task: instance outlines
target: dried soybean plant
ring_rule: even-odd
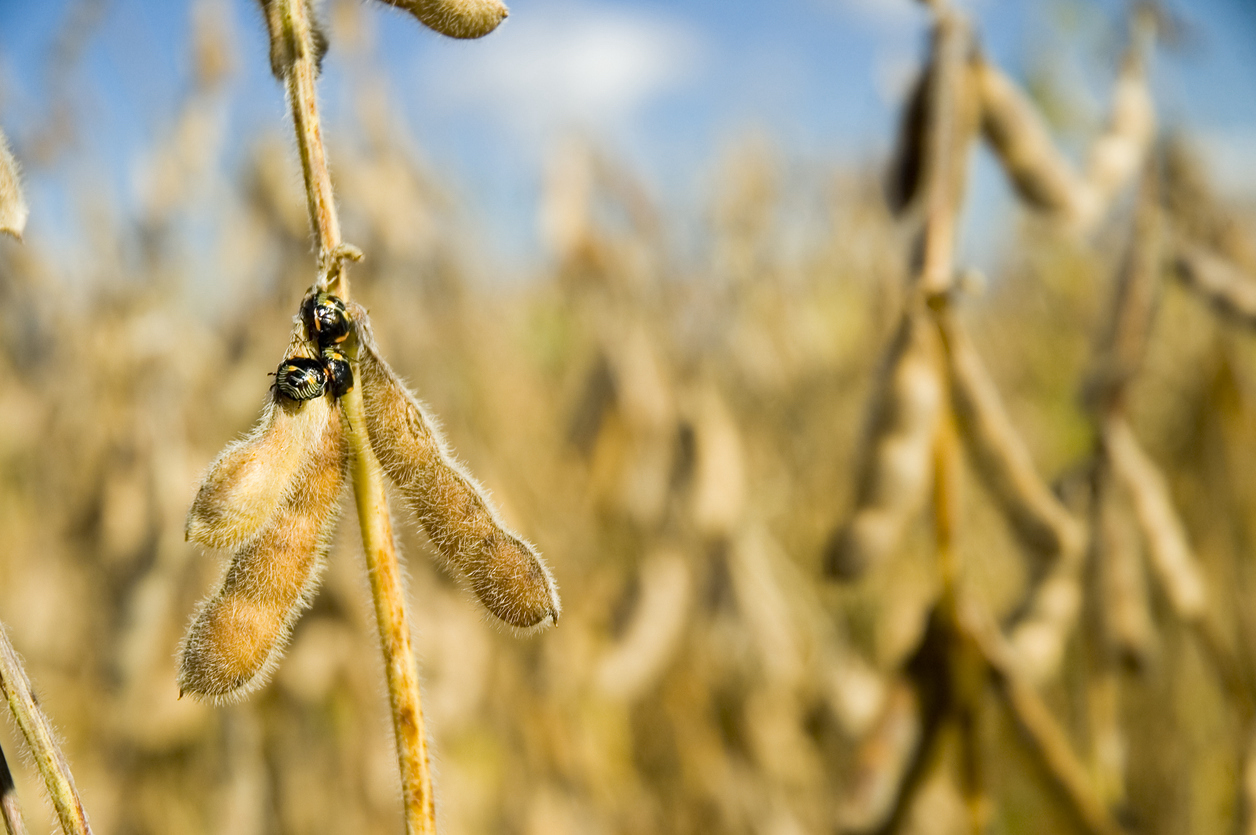
[[[11,642],[4,626],[0,622],[0,688],[28,745],[35,764],[43,780],[62,828],[67,835],[88,835],[91,830],[67,760],[61,750],[56,733],[38,702],[20,657]],[[20,241],[30,212],[22,190],[18,165],[10,150],[4,133],[0,131],[0,231]],[[0,750],[0,816],[9,835],[24,835],[26,829],[14,782],[3,752]]]
[[[287,642],[295,617],[311,603],[346,480],[352,482],[384,658],[409,832],[434,832],[435,812],[417,675],[383,476],[391,478],[444,560],[495,616],[518,630],[540,629],[557,621],[560,609],[554,580],[534,547],[504,526],[483,489],[454,460],[431,419],[379,353],[365,308],[351,301],[347,262],[361,259],[361,253],[341,240],[320,126],[314,86],[326,44],[309,0],[262,0],[270,36],[272,70],[287,89],[303,169],[310,219],[318,243],[318,278],[301,302],[286,352],[253,434],[228,446],[210,468],[188,515],[187,538],[209,547],[234,551],[219,588],[200,606],[180,648],[180,691],[215,703],[238,699],[265,682]],[[505,7],[494,0],[395,3],[435,30],[456,37],[478,37],[491,31],[506,15]]]
[[[1105,428],[1105,450],[1130,501],[1144,540],[1149,566],[1175,617],[1190,629],[1233,705],[1239,730],[1238,772],[1241,776],[1240,827],[1249,833],[1256,825],[1256,797],[1252,793],[1256,772],[1253,738],[1256,733],[1256,668],[1249,632],[1236,642],[1226,636],[1219,622],[1218,601],[1208,593],[1200,563],[1172,497],[1165,474],[1141,446],[1118,408]],[[1157,270],[1144,280],[1153,286],[1145,294],[1157,296],[1164,272],[1174,276],[1189,292],[1206,302],[1221,320],[1249,330],[1256,324],[1256,272],[1247,235],[1228,210],[1218,204],[1198,176],[1195,164],[1180,146],[1169,148],[1150,229],[1157,235]],[[1249,606],[1249,586],[1238,583],[1228,593],[1230,605],[1239,613]]]
[[[1123,831],[1060,722],[1049,711],[1036,686],[1057,673],[1067,642],[1081,611],[1088,536],[1085,525],[1044,482],[954,309],[960,291],[954,251],[970,149],[979,135],[992,148],[1022,199],[1076,233],[1092,229],[1108,212],[1116,196],[1142,168],[1155,130],[1144,66],[1154,30],[1142,17],[1136,18],[1131,45],[1117,81],[1109,125],[1092,146],[1086,167],[1080,173],[1058,152],[1030,99],[982,55],[968,21],[944,2],[934,2],[931,54],[904,112],[887,191],[892,210],[917,222],[912,279],[899,329],[885,355],[872,405],[853,512],[831,537],[824,559],[829,576],[851,581],[890,556],[931,499],[940,589],[918,644],[883,702],[882,715],[857,751],[856,793],[845,813],[847,829],[893,833],[903,826],[917,791],[943,761],[948,739],[954,739],[959,782],[972,831],[984,831],[990,816],[979,735],[984,694],[991,684],[1033,758],[1063,798],[1079,828],[1095,834]],[[1026,555],[1029,579],[1025,598],[1001,627],[966,588],[963,553],[957,542],[962,441],[968,460]]]

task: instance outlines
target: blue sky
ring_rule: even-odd
[[[506,255],[535,252],[535,198],[545,151],[571,129],[589,134],[629,164],[661,202],[693,216],[708,196],[717,157],[730,138],[754,132],[770,137],[785,159],[866,165],[883,157],[890,144],[896,104],[920,54],[927,19],[913,0],[812,0],[621,2],[610,0],[515,0],[510,20],[481,42],[445,41],[378,3],[364,5],[375,60],[404,111],[402,117],[429,162]],[[247,138],[286,119],[281,92],[268,73],[262,25],[253,0],[102,0],[99,19],[66,83],[81,121],[77,142],[46,166],[28,163],[34,239],[68,222],[75,189],[101,188],[122,206],[135,204],[136,167],[171,124],[188,84],[188,36],[197,6],[224,8],[239,43],[227,99],[229,136]],[[1169,4],[1191,27],[1184,46],[1157,58],[1154,89],[1166,124],[1186,126],[1206,151],[1218,183],[1234,196],[1256,196],[1256,0],[1177,0]],[[1036,72],[1066,91],[1083,124],[1102,117],[1125,4],[1114,0],[973,0],[966,4],[980,28],[986,50],[1017,78]],[[21,153],[35,143],[57,89],[49,52],[65,22],[83,0],[0,0],[0,121]],[[348,112],[336,91],[343,89],[347,63],[334,42],[326,67],[325,94],[331,131]],[[976,188],[995,194],[1001,188],[988,170]]]

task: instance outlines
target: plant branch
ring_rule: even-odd
[[[1090,777],[1084,764],[1073,750],[1067,735],[1038,693],[1027,683],[1017,667],[1013,655],[996,626],[985,613],[970,601],[960,616],[960,625],[990,670],[997,690],[1011,717],[1022,732],[1023,740],[1042,766],[1046,774],[1060,791],[1086,832],[1096,835],[1120,835],[1125,832],[1092,789]]]
[[[340,399],[349,423],[349,439],[353,454],[351,469],[356,504],[386,670],[406,812],[407,831],[413,835],[435,833],[435,817],[428,750],[419,694],[418,670],[410,644],[410,631],[404,603],[404,590],[395,550],[395,542],[379,464],[370,445],[363,417],[361,391],[356,388]]]
[[[61,751],[50,723],[38,705],[21,662],[4,629],[0,625],[0,686],[30,748],[37,767],[43,778],[64,832],[68,835],[90,835],[91,829],[77,791],[67,762]]]
[[[404,799],[407,832],[414,835],[435,833],[435,815],[425,729],[422,715],[417,667],[410,645],[410,633],[399,566],[382,476],[367,435],[360,391],[355,389],[340,399],[353,456],[351,474],[385,667]],[[289,38],[290,61],[285,75],[306,188],[308,211],[319,245],[320,284],[333,288],[342,299],[349,301],[349,280],[342,262],[360,258],[362,254],[342,241],[321,131],[315,86],[317,67],[314,27],[304,0],[277,0],[282,3],[282,37]]]
[[[318,71],[314,39],[314,23],[309,16],[309,10],[303,0],[280,0],[283,4],[284,36],[290,39],[290,48],[287,53],[291,58],[285,77],[302,166],[311,225],[318,239],[320,264],[341,245],[340,229],[322,135],[316,95],[315,79]]]
[[[927,295],[945,294],[952,286],[958,217],[966,175],[966,158],[975,128],[974,110],[968,76],[967,55],[971,42],[967,21],[959,14],[935,6],[934,49],[928,84],[930,105],[923,152],[927,182],[924,193],[926,217],[920,247],[919,287]]]

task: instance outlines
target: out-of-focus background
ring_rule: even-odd
[[[939,585],[928,520],[914,522],[896,555],[855,584],[821,577],[824,543],[851,508],[870,396],[904,296],[911,238],[886,209],[881,186],[899,115],[924,55],[930,17],[909,0],[796,0],[758,4],[519,0],[506,24],[481,42],[445,42],[395,10],[354,0],[321,4],[331,43],[320,87],[345,238],[367,254],[353,272],[355,297],[371,309],[381,348],[441,419],[451,444],[553,566],[565,608],[557,629],[520,639],[498,627],[439,569],[413,523],[401,525],[442,823],[448,833],[823,833],[876,825],[916,731],[893,725],[904,659],[914,652]],[[0,3],[0,122],[23,166],[31,214],[24,243],[0,239],[0,615],[62,737],[88,811],[99,833],[388,833],[402,828],[390,724],[355,524],[342,521],[323,586],[271,684],[242,704],[217,709],[176,697],[174,649],[196,603],[215,584],[223,559],[183,542],[183,519],[204,467],[255,420],[314,262],[282,89],[270,76],[261,13],[245,0],[55,0]],[[1098,676],[1084,617],[1043,697],[1121,824],[1145,833],[1224,832],[1251,825],[1250,700],[1221,680],[1158,590],[1146,599],[1154,636],[1140,664]],[[1019,205],[987,151],[975,155],[958,260],[986,277],[966,284],[962,315],[1041,474],[1061,481],[1094,451],[1094,429],[1077,396],[1130,237],[1130,196],[1089,236],[1066,235]],[[1177,284],[1168,281],[1128,408],[1131,424],[1162,469],[1202,566],[1222,645],[1245,666],[1255,659],[1256,343]],[[1241,267],[1256,268],[1256,7],[1243,0],[1165,4],[1165,27],[1149,68],[1170,206]],[[1028,90],[1061,147],[1077,159],[1103,125],[1130,9],[1117,1],[985,2],[965,5],[987,56]],[[1076,826],[1057,788],[992,700],[979,724],[991,832],[1048,833]],[[987,494],[966,478],[958,536],[968,591],[1001,618],[1025,597],[1026,562]],[[916,792],[903,832],[970,832],[949,754]],[[34,833],[53,831],[51,813],[11,722],[0,729]]]

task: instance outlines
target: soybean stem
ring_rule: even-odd
[[[318,238],[320,264],[341,245],[341,234],[321,130],[315,83],[317,70],[312,25],[304,0],[284,0],[285,35],[291,39],[292,64],[287,68],[286,83],[302,166],[311,224]]]
[[[45,783],[64,832],[68,835],[90,835],[91,829],[73,781],[67,761],[61,751],[50,723],[38,705],[21,662],[4,629],[0,625],[0,687],[29,746],[36,765]]]
[[[351,475],[386,673],[405,808],[406,831],[412,835],[428,835],[435,832],[434,802],[416,664],[410,645],[410,633],[403,588],[381,471],[371,448],[364,421],[361,394],[357,389],[340,398],[353,455]],[[341,239],[332,186],[321,133],[315,86],[316,69],[312,27],[304,0],[283,0],[284,36],[290,38],[292,62],[285,74],[301,161],[311,222],[318,240],[320,273],[332,277],[337,294],[347,301],[350,293],[347,271],[340,261],[353,257]]]
[[[348,434],[353,453],[351,469],[356,504],[386,670],[405,805],[407,831],[415,835],[435,833],[435,817],[428,750],[419,694],[418,672],[410,644],[410,632],[404,604],[403,584],[396,556],[389,510],[383,488],[381,470],[371,447],[362,417],[361,391],[355,389],[340,399],[349,427]]]

